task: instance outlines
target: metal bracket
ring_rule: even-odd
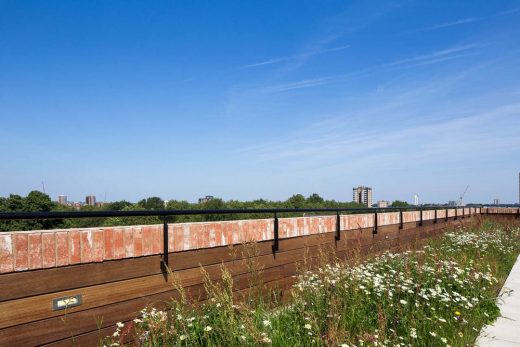
[[[168,266],[169,243],[168,226],[166,216],[163,219],[163,251],[162,260],[161,260],[164,265]]]
[[[335,240],[338,241],[339,241],[341,237],[340,230],[340,216],[339,211],[337,211],[336,218],[336,231]]]
[[[449,218],[448,216],[448,212],[449,210],[450,209],[446,208],[445,213],[445,222],[447,222]]]
[[[279,249],[279,226],[277,213],[275,213],[274,216],[274,242],[272,247],[272,251],[276,253]]]
[[[420,219],[419,226],[422,226],[423,224],[423,211],[421,207],[420,210]]]
[[[378,217],[377,210],[374,214],[374,223],[373,234],[377,234],[378,232]]]
[[[438,222],[437,213],[437,209],[435,209],[434,212],[434,223],[437,223]]]
[[[399,229],[402,230],[404,226],[403,225],[403,210],[401,209],[399,210],[400,220],[399,225]]]
[[[454,219],[457,220],[458,218],[458,210],[459,209],[455,208],[455,215]]]

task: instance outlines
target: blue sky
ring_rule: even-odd
[[[208,193],[226,199],[285,199],[294,193],[317,193],[331,199],[350,200],[353,185],[372,185],[375,199],[410,200],[416,192],[423,203],[455,200],[469,183],[466,201],[489,202],[497,196],[504,202],[517,202],[520,140],[520,1],[214,1],[0,1],[0,196],[40,189],[42,180],[52,198],[64,193],[72,200],[83,200],[86,194],[96,194],[99,199],[135,201],[146,196],[193,200]]]

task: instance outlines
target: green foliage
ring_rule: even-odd
[[[144,209],[149,210],[164,210],[164,202],[161,198],[157,197],[149,197],[138,202],[138,205]]]
[[[136,225],[159,224],[163,221],[157,216],[138,216],[136,217],[113,217],[105,218],[101,225],[104,226],[121,226]],[[130,205],[123,208],[123,211],[140,210],[147,210],[138,204],[134,205]]]
[[[114,211],[118,211],[122,210],[127,207],[132,206],[132,203],[129,202],[125,200],[120,200],[122,201],[117,201],[109,203],[104,206],[106,210]]]
[[[411,206],[408,202],[397,200],[396,200],[392,202],[391,207],[409,207]]]
[[[304,196],[301,194],[295,194],[288,199],[287,202],[291,209],[292,208],[303,208],[305,205],[306,200]]]
[[[315,193],[306,198],[300,194],[295,194],[285,201],[271,201],[263,199],[258,199],[250,201],[242,201],[234,200],[224,201],[218,198],[210,200],[202,204],[176,200],[169,200],[166,206],[160,197],[151,197],[141,200],[136,204],[123,200],[110,203],[100,206],[82,206],[80,211],[110,211],[133,210],[201,210],[234,209],[248,210],[253,209],[314,208],[359,208],[365,206],[352,202],[338,202],[334,200],[326,200]],[[158,224],[163,222],[159,217],[139,217],[83,218],[54,221],[12,221],[0,223],[0,230],[10,231],[61,228],[82,228],[106,226]],[[77,211],[74,207],[60,205],[50,200],[49,196],[37,191],[33,191],[25,198],[18,195],[11,195],[7,198],[0,198],[0,211],[72,211]],[[273,218],[273,214],[251,213],[243,213],[239,214],[205,215],[170,216],[166,219],[170,223],[194,222],[247,219]],[[282,213],[278,217],[286,217],[301,216],[302,212]]]
[[[48,195],[38,191],[32,191],[25,197],[11,194],[8,198],[0,198],[0,212],[47,212],[56,209],[56,203],[52,202]],[[63,227],[65,224],[63,220],[16,220],[12,221],[0,221],[0,231],[22,230],[36,230],[58,228]]]
[[[306,200],[306,203],[313,206],[321,205],[325,202],[323,198],[316,193],[312,193]]]

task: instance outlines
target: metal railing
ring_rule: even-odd
[[[252,209],[229,209],[207,210],[146,210],[124,211],[97,211],[51,212],[8,212],[0,213],[0,221],[13,220],[37,220],[60,219],[92,218],[125,217],[139,217],[152,216],[161,217],[163,221],[163,249],[162,262],[166,265],[168,265],[169,242],[168,237],[168,223],[167,218],[173,216],[205,215],[258,214],[272,214],[274,219],[274,235],[272,249],[273,253],[279,251],[279,226],[278,219],[280,214],[291,213],[328,213],[336,215],[336,221],[335,240],[340,240],[341,236],[341,213],[353,214],[366,213],[374,214],[374,219],[373,234],[377,234],[378,230],[378,213],[385,212],[399,212],[399,229],[403,229],[404,224],[403,215],[403,211],[420,211],[420,216],[419,225],[423,226],[423,211],[434,210],[435,212],[434,223],[438,223],[437,210],[446,210],[445,222],[448,220],[448,209],[455,209],[455,214],[454,219],[458,219],[457,209],[462,208],[463,212],[461,218],[465,218],[465,211],[468,207],[457,207],[449,208],[438,206],[422,206],[420,207],[398,207],[376,208],[274,208]],[[483,208],[475,207],[475,213],[481,213]]]

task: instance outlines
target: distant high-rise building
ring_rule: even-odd
[[[363,186],[360,186],[353,188],[353,202],[356,202],[368,206],[366,207],[371,207],[372,205],[372,188]]]
[[[392,202],[384,200],[380,200],[379,202],[378,200],[377,206],[380,208],[386,208],[390,206]]]
[[[495,198],[494,200],[493,198],[493,204],[495,205],[499,205],[500,203],[500,199],[499,198]]]
[[[62,205],[67,205],[67,195],[59,195],[58,198],[58,203]]]
[[[96,197],[93,195],[88,195],[85,200],[85,204],[91,206],[95,206],[96,204]]]

